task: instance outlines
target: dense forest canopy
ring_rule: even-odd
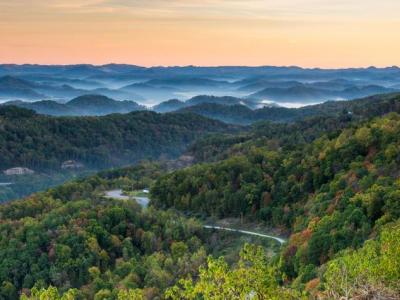
[[[103,198],[92,194],[92,182],[87,182],[66,186],[62,189],[39,195],[1,207],[0,272],[0,279],[2,286],[0,293],[3,299],[16,299],[20,290],[34,287],[46,287],[50,284],[64,290],[71,288],[79,288],[80,299],[115,299],[119,290],[145,288],[143,292],[151,298],[159,295],[182,276],[196,273],[198,267],[206,260],[206,251],[202,245],[205,239],[201,227],[197,221],[184,218],[171,211],[158,211],[151,208],[143,212],[134,201],[128,203]],[[61,195],[66,199],[56,198]]]
[[[234,127],[193,114],[159,114],[147,111],[135,112],[123,115],[117,114],[100,117],[54,117],[39,115],[29,110],[8,106],[0,107],[0,154],[3,158],[0,162],[0,169],[4,169],[19,166],[42,170],[58,170],[63,161],[71,159],[79,161],[92,168],[101,168],[124,165],[144,159],[156,159],[162,157],[175,157],[182,153],[190,143],[209,133],[216,132],[226,132]],[[299,121],[292,123],[256,123],[244,139],[253,140],[261,137],[271,140],[288,137],[284,145],[290,140],[294,143],[311,140],[325,131],[335,128],[342,129],[350,123],[391,112],[400,112],[399,94],[392,94],[351,101],[333,102],[293,110],[282,108],[265,108],[265,120],[269,118],[273,121],[290,119]],[[298,137],[289,136],[290,131],[298,133]],[[223,113],[223,110],[211,109],[217,114]],[[236,109],[237,106],[225,106],[230,109]],[[284,111],[288,111],[289,115],[285,115]],[[217,144],[221,144],[220,138]]]
[[[221,132],[229,129],[228,125],[193,114],[167,114],[163,115],[151,112],[134,112],[124,115],[116,114],[99,117],[55,117],[36,115],[33,111],[12,107],[0,107],[0,154],[2,158],[0,162],[0,169],[22,166],[40,170],[53,169],[59,169],[63,161],[72,159],[79,161],[92,168],[101,168],[131,164],[142,159],[166,157],[175,157],[182,153],[186,146],[198,137],[211,132]]]
[[[194,115],[174,114],[162,115],[146,112],[95,118],[54,118],[37,115],[31,111],[12,108],[0,112],[2,122],[10,126],[12,120],[19,124],[80,124],[90,132],[97,125],[110,137],[121,127],[131,129],[130,118],[135,118],[135,123],[152,128],[158,120],[167,122],[174,134],[190,132],[189,138],[199,132],[226,131],[198,140],[189,150],[199,163],[174,171],[165,163],[144,163],[133,167],[105,171],[89,177],[69,182],[41,193],[0,206],[0,296],[5,299],[63,299],[195,299],[341,299],[398,299],[400,294],[400,193],[400,155],[400,129],[399,98],[395,95],[384,96],[327,105],[333,114],[312,117],[289,124],[258,123],[247,131],[225,133],[232,127]],[[222,257],[213,250],[224,240],[202,227],[210,219],[233,218],[266,225],[285,235],[288,241],[271,254],[265,247],[247,244],[243,246],[239,256],[229,255]],[[144,209],[134,201],[124,201],[104,198],[104,192],[118,187],[128,193],[150,188],[150,205]]]
[[[0,186],[0,202],[17,199],[62,183],[78,176],[84,176],[102,169],[133,164],[144,159],[173,159],[181,155],[193,141],[209,133],[224,132],[229,132],[236,129],[231,126],[193,114],[167,114],[163,115],[148,111],[134,112],[127,114],[115,114],[99,117],[56,117],[37,114],[30,110],[7,105],[0,107],[0,183],[12,183]],[[35,174],[9,176],[4,174],[5,170],[16,167],[30,168]],[[96,105],[91,96],[77,98],[76,103],[89,102],[90,106]],[[63,166],[69,162],[70,167]],[[100,104],[99,109],[103,109]]]
[[[42,193],[0,207],[2,237],[0,241],[2,296],[8,299],[16,299],[21,291],[33,297],[64,294],[76,299],[152,299],[158,295],[171,299],[211,299],[222,296],[232,299],[241,299],[251,292],[260,300],[267,295],[271,299],[305,299],[313,295],[328,299],[350,294],[354,296],[369,293],[395,297],[399,292],[398,260],[399,256],[398,158],[400,115],[393,114],[343,130],[334,138],[323,136],[307,146],[302,152],[291,150],[274,151],[253,147],[248,153],[212,164],[205,164],[169,173],[165,166],[149,164],[127,169],[107,171],[85,179],[69,183]],[[279,255],[268,259],[263,249],[248,245],[244,247],[237,263],[229,265],[221,258],[207,257],[209,241],[200,221],[183,216],[175,210],[158,210],[158,207],[172,206],[183,211],[203,212],[207,214],[247,214],[247,218],[256,218],[285,229],[291,236]],[[152,185],[152,206],[144,211],[133,202],[124,202],[102,198],[102,191],[118,186],[127,189],[140,189]],[[337,281],[338,276],[345,276],[345,281]],[[359,271],[366,267],[368,272]]]
[[[254,123],[249,129],[238,134],[230,135],[210,135],[195,141],[190,147],[188,151],[195,157],[198,162],[213,161],[229,157],[233,154],[242,152],[251,146],[267,146],[273,149],[281,147],[286,148],[302,147],[306,144],[325,134],[332,137],[336,136],[343,129],[357,123],[369,120],[374,117],[381,116],[391,112],[395,112],[400,113],[400,94],[390,94],[388,95],[378,95],[366,98],[349,101],[344,101],[328,102],[318,105],[296,109],[276,108],[263,108],[266,110],[270,109],[283,111],[288,110],[296,113],[300,118],[295,121],[285,122],[279,122],[265,121]],[[268,116],[281,118],[280,114],[271,112]]]
[[[397,202],[399,155],[397,150],[400,146],[400,116],[394,113],[385,117],[342,130],[337,137],[322,136],[311,143],[300,148],[287,150],[280,148],[274,150],[252,145],[243,153],[215,163],[201,164],[166,175],[158,179],[152,190],[153,203],[160,208],[171,207],[195,213],[223,217],[247,214],[293,233],[308,232],[307,237],[292,249],[291,255],[301,244],[306,248],[301,250],[301,261],[316,265],[324,263],[338,251],[347,247],[359,245],[371,232],[374,226],[396,220],[399,216],[399,208]],[[293,275],[297,275],[299,270],[291,270]],[[337,232],[333,235],[332,228]],[[313,230],[308,227],[312,224]]]

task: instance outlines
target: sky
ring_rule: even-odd
[[[0,63],[72,64],[77,63],[103,64],[108,63],[126,63],[147,66],[195,65],[204,66],[227,65],[292,65],[328,68],[400,65],[400,0],[167,0],[0,0]]]

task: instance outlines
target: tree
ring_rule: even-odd
[[[120,290],[118,293],[118,300],[144,300],[143,291],[139,289],[132,289],[130,290]]]
[[[61,295],[60,294],[57,288],[55,287],[49,286],[51,287],[39,289],[35,288],[35,287],[31,289],[30,296],[28,296],[24,294],[21,296],[21,300],[73,300],[77,299],[78,291],[75,289],[71,289]]]
[[[377,241],[371,240],[365,243],[363,247],[356,251],[352,250],[346,251],[336,259],[328,263],[326,271],[324,274],[324,286],[327,296],[335,298],[345,297],[347,299],[363,294],[390,297],[400,294],[400,224],[398,221],[397,224],[385,227],[382,231],[380,237]]]
[[[280,275],[274,267],[268,264],[264,251],[261,247],[246,244],[240,254],[240,260],[237,267],[230,268],[223,258],[216,259],[209,257],[207,263],[207,267],[201,267],[199,271],[199,278],[195,282],[191,279],[181,279],[178,284],[166,291],[165,296],[169,299],[203,299],[207,300],[216,299],[244,299],[248,298],[255,299],[299,299],[303,296],[294,291],[280,287],[278,280]]]

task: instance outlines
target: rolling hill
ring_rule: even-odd
[[[126,113],[139,110],[145,110],[145,107],[140,105],[135,102],[131,101],[117,101],[104,96],[98,95],[86,95],[75,98],[65,104],[67,106],[73,108],[78,111],[80,115],[104,115],[112,113]]]
[[[152,108],[155,112],[164,113],[176,111],[186,106],[185,102],[177,99],[172,99],[160,103],[152,107]]]
[[[66,103],[60,103],[55,101],[47,100],[33,102],[11,101],[4,103],[5,106],[10,105],[16,106],[33,110],[40,114],[43,114],[57,116],[98,116],[116,113],[127,113],[140,110],[146,110],[146,108],[132,101],[117,101],[102,95],[84,95],[73,99]]]
[[[28,81],[16,78],[9,76],[4,76],[0,78],[0,97],[4,99],[16,98],[23,99],[39,99],[44,97],[44,95],[39,93],[35,91],[35,85]]]
[[[213,162],[202,162],[182,169],[172,170],[160,163],[144,163],[134,167],[109,171],[67,183],[27,198],[0,206],[1,227],[0,256],[0,297],[16,300],[21,293],[43,298],[49,295],[71,299],[150,299],[155,298],[178,299],[213,299],[223,294],[226,299],[244,299],[250,294],[259,299],[334,299],[347,298],[399,299],[400,229],[399,194],[400,98],[398,94],[376,96],[353,101],[331,102],[316,107],[333,115],[318,114],[314,117],[288,124],[261,123],[253,126],[248,133],[214,135],[201,141],[209,149],[227,143],[228,148],[224,156]],[[209,129],[222,123],[208,121],[192,114],[157,114],[149,111],[95,118],[47,118],[43,123],[33,111],[7,107],[0,109],[0,120],[9,131],[13,149],[18,145],[29,146],[29,141],[16,141],[25,131],[14,132],[12,125],[18,128],[33,117],[36,124],[46,124],[66,141],[70,142],[73,135],[62,119],[78,121],[81,129],[95,121],[96,134],[109,138],[120,134],[114,130],[105,136],[109,128],[120,128],[121,135],[138,132],[130,121],[128,126],[120,126],[131,117],[148,132],[155,129],[155,138],[164,127],[156,127],[162,121],[173,128],[197,128],[202,125]],[[227,236],[237,244],[238,232],[219,234],[205,225],[214,221],[229,223],[232,218],[253,228],[261,225],[284,237],[283,245],[245,244],[240,252],[233,255],[227,248]],[[150,186],[150,206],[143,210],[133,199],[125,201],[104,198],[104,192],[118,188],[133,194]],[[82,131],[77,136],[97,141],[96,137]],[[41,137],[49,136],[49,132],[41,131]],[[30,123],[26,128],[37,129]],[[158,140],[157,148],[164,144]]]
[[[392,92],[398,89],[400,78],[400,71],[395,67],[387,68],[331,69],[305,69],[297,67],[197,67],[192,66],[182,67],[157,67],[147,68],[136,66],[112,64],[103,66],[83,65],[53,66],[29,65],[0,65],[0,76],[12,77],[14,81],[19,80],[24,81],[25,86],[19,85],[0,84],[1,98],[5,100],[58,100],[64,102],[75,97],[87,94],[100,94],[118,100],[135,100],[147,105],[153,105],[169,99],[187,100],[197,95],[206,94],[217,96],[231,96],[243,99],[249,96],[256,102],[267,100],[278,102],[315,103],[329,100],[358,98],[374,94]]]
[[[341,90],[328,89],[328,85],[318,85],[321,87],[316,87],[303,84],[297,86],[286,88],[267,88],[252,94],[248,96],[248,98],[262,100],[266,99],[272,101],[279,102],[312,103],[324,102],[330,100],[346,100],[374,95],[375,94],[392,93],[396,91],[396,89],[383,87],[378,85],[354,86],[347,87]]]
[[[152,202],[158,209],[172,208],[190,215],[209,217],[213,219],[240,218],[257,219],[288,234],[289,238],[277,258],[268,260],[263,265],[274,266],[279,278],[285,278],[282,284],[274,284],[276,299],[303,299],[294,291],[303,290],[304,299],[311,299],[317,296],[323,299],[337,299],[329,295],[345,295],[343,285],[350,295],[358,296],[367,290],[370,295],[384,295],[383,299],[397,298],[400,294],[398,283],[400,276],[398,269],[400,249],[396,241],[400,233],[398,197],[400,160],[396,150],[400,144],[400,114],[392,112],[388,115],[368,120],[356,121],[320,133],[319,137],[308,143],[292,143],[296,132],[289,133],[288,145],[281,139],[282,145],[277,145],[276,139],[251,140],[232,145],[232,152],[225,159],[212,163],[202,163],[166,174],[157,179],[151,190]],[[194,291],[203,296],[205,286],[218,293],[214,285],[222,276],[217,262],[212,260],[203,279],[187,281],[185,285],[175,287],[178,296]],[[225,269],[220,265],[225,274],[236,271],[235,275],[251,277],[251,273],[244,275],[244,265]],[[232,289],[245,290],[242,285],[233,283]],[[286,288],[286,297],[281,295],[279,287]],[[336,282],[342,276],[350,276],[343,282]],[[255,279],[247,286],[255,288]],[[266,291],[260,291],[258,295],[266,295]],[[265,252],[260,251],[260,257],[265,257]]]
[[[0,111],[0,120],[2,125],[0,129],[1,156],[0,169],[4,169],[17,166],[24,166],[29,168],[45,170],[58,170],[63,161],[70,159],[81,161],[89,167],[96,169],[131,164],[143,159],[150,159],[174,157],[179,156],[192,141],[208,133],[230,130],[231,126],[193,114],[158,114],[153,112],[141,111],[124,114],[116,114],[99,117],[58,117],[39,115],[32,111],[12,106],[1,106]]]
[[[229,100],[228,103],[234,103],[234,105],[225,105],[226,101],[218,101],[219,98],[214,98],[217,100],[208,102],[206,97],[203,102],[199,101],[200,104],[189,105],[185,103],[185,107],[179,109],[175,112],[192,112],[210,118],[233,124],[247,125],[262,121],[268,121],[282,123],[289,123],[315,116],[337,116],[344,113],[352,114],[355,117],[366,117],[364,113],[374,111],[378,108],[382,109],[387,112],[394,110],[398,111],[398,106],[399,93],[392,93],[394,94],[379,95],[347,101],[330,101],[320,104],[306,106],[299,108],[290,108],[275,106],[266,106],[262,108],[254,109],[250,109],[249,106],[242,105],[240,99]]]
[[[222,96],[202,95],[198,95],[187,100],[183,101],[177,99],[173,99],[166,101],[160,103],[152,107],[153,110],[157,112],[171,112],[186,108],[189,109],[190,107],[205,104],[213,104],[226,106],[239,105],[246,105],[252,107],[257,104],[248,100],[240,98],[229,96]]]

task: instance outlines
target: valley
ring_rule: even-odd
[[[227,231],[236,233],[241,234],[249,235],[264,238],[271,239],[276,241],[282,245],[287,241],[279,237],[257,232],[242,229],[236,225],[235,228],[229,227],[223,227],[215,225],[203,225],[203,228],[218,231]],[[106,191],[104,197],[111,199],[115,199],[125,201],[134,201],[142,207],[142,209],[146,208],[149,205],[150,199],[147,197],[131,195],[124,195],[127,194],[120,189],[114,190]],[[248,224],[247,227],[254,225],[255,224]],[[221,219],[220,222],[224,222]]]
[[[306,95],[303,107],[289,108],[276,104],[260,107],[257,97],[202,95],[183,100],[168,100],[150,107],[141,102],[122,101],[98,94],[81,95],[71,100],[29,101],[8,102],[0,106],[0,169],[0,200],[0,296],[5,299],[16,299],[36,295],[58,295],[73,299],[214,299],[216,295],[226,295],[225,299],[243,299],[250,294],[259,299],[338,299],[350,290],[354,298],[367,292],[395,300],[399,292],[399,190],[400,94],[391,92],[351,100],[331,101],[309,105],[315,98]],[[173,75],[184,70],[176,69],[166,78],[150,78],[146,84],[125,82],[129,90],[146,92],[157,87],[157,93],[167,95],[178,83],[196,92],[198,84],[222,91],[234,85],[249,93],[263,86],[270,89],[299,87],[297,80],[271,79],[260,70],[246,69],[244,73],[262,72],[265,80],[243,79],[229,81],[189,77],[177,80]],[[331,72],[326,71],[324,80],[306,84],[326,90],[326,84],[339,91],[352,85],[351,80],[334,80],[326,78]],[[369,76],[398,70],[359,70]],[[312,71],[288,70],[303,75],[314,76]],[[337,277],[347,278],[339,285]],[[98,74],[106,82],[108,76]]]
[[[339,0],[146,0],[0,0],[0,300],[400,300],[400,0]]]
[[[127,100],[149,107],[156,107],[161,103],[172,99],[184,102],[197,95],[230,96],[263,108],[263,102],[268,101],[273,104],[288,103],[297,103],[303,106],[312,103],[320,103],[330,100],[348,100],[378,94],[398,92],[400,70],[396,67],[340,69],[314,69],[294,67],[275,67],[271,66],[253,67],[197,67],[193,66],[181,67],[151,68],[127,65],[110,64],[101,66],[87,65],[53,66],[27,65],[0,65],[0,98],[2,102],[18,100],[29,102],[40,100],[52,100],[46,105],[55,109],[59,104],[63,104],[71,99],[86,95],[101,95],[120,101]],[[78,113],[69,108],[61,106],[56,109],[64,114]],[[47,103],[37,103],[37,109],[41,109]],[[90,115],[96,112],[90,110]],[[48,108],[49,113],[54,112]]]
[[[132,164],[147,159],[162,159],[166,160],[179,157],[187,146],[195,139],[209,133],[228,132],[236,130],[233,126],[228,125],[193,114],[162,115],[147,111],[116,115],[110,115],[99,117],[54,117],[36,114],[33,111],[13,106],[0,107],[0,142],[2,146],[0,150],[1,157],[0,168],[2,172],[12,168],[21,167],[30,169],[35,173],[11,176],[16,184],[0,191],[0,201],[17,198],[48,187],[54,186],[74,177],[84,176],[100,170]],[[0,174],[1,180],[10,181],[10,176]],[[63,164],[71,160],[73,164],[63,169]]]

